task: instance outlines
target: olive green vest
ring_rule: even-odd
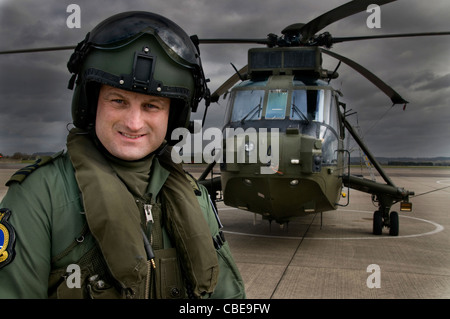
[[[79,238],[84,238],[89,230],[95,240],[95,245],[76,263],[81,269],[81,281],[86,289],[72,289],[61,279],[69,276],[57,270],[52,273],[49,282],[50,295],[58,297],[81,298],[184,298],[187,292],[191,297],[200,298],[206,295],[212,294],[217,283],[219,266],[210,231],[190,183],[183,170],[172,162],[168,150],[159,154],[157,162],[163,164],[168,173],[157,197],[150,180],[148,193],[141,197],[133,196],[130,187],[94,144],[90,137],[79,130],[73,128],[68,137],[68,151],[75,169],[75,175],[82,193],[87,225]]]

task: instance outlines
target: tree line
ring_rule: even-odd
[[[12,155],[2,155],[4,154],[0,153],[0,158],[6,159],[19,160],[35,160],[37,156],[36,154],[32,154],[32,155],[20,152],[16,152]]]

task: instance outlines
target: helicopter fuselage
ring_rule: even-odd
[[[337,92],[324,81],[312,78],[289,75],[272,75],[265,78],[244,81],[232,89],[225,118],[223,152],[226,157],[221,163],[221,179],[224,202],[228,205],[260,214],[265,218],[283,223],[297,216],[336,209],[336,203],[340,200],[344,168],[343,141],[343,126],[340,120]]]

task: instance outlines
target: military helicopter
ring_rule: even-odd
[[[262,215],[264,219],[282,224],[287,223],[294,217],[334,210],[343,205],[339,204],[343,186],[371,194],[378,207],[373,216],[373,234],[380,235],[384,226],[392,237],[399,234],[399,213],[390,209],[394,204],[400,202],[400,211],[413,211],[409,198],[415,193],[395,185],[370,151],[347,118],[349,114],[344,103],[339,101],[340,93],[330,85],[330,81],[338,77],[337,70],[342,61],[361,74],[388,96],[394,104],[408,104],[406,100],[374,74],[352,60],[328,50],[334,43],[379,38],[442,35],[450,34],[449,32],[385,35],[362,37],[334,38],[327,32],[315,34],[326,26],[341,19],[365,10],[369,4],[382,5],[393,1],[358,0],[349,2],[322,15],[305,24],[299,23],[291,25],[282,30],[282,35],[269,34],[266,39],[201,39],[198,43],[247,43],[264,44],[267,48],[253,48],[248,51],[248,64],[222,84],[211,96],[212,102],[217,102],[220,96],[229,95],[223,130],[224,134],[222,158],[210,164],[198,180],[206,186],[214,200],[223,200],[226,205]],[[364,153],[366,158],[383,179],[384,183],[350,174],[350,152],[344,148],[344,138],[348,131]],[[338,67],[332,71],[322,69],[322,53],[339,60]],[[220,166],[220,177],[207,178],[218,161]],[[276,134],[267,134],[267,129],[276,129]],[[239,134],[227,134],[230,130],[234,132],[240,128]],[[224,158],[231,153],[236,157]],[[249,160],[252,155],[258,160]],[[239,152],[243,160],[238,160]]]
[[[214,202],[222,200],[227,205],[262,215],[264,219],[284,224],[299,216],[335,210],[344,205],[340,204],[343,186],[371,194],[378,207],[373,216],[373,233],[380,236],[384,227],[388,228],[391,236],[399,235],[399,213],[391,210],[393,204],[400,202],[400,211],[412,211],[410,197],[415,193],[396,186],[383,169],[348,120],[349,112],[345,104],[340,101],[340,92],[331,86],[330,82],[338,77],[337,71],[341,63],[346,64],[365,77],[389,97],[393,104],[407,105],[407,101],[374,74],[355,62],[328,49],[334,44],[349,41],[403,37],[449,35],[450,32],[396,34],[358,37],[333,37],[327,32],[316,34],[332,23],[366,10],[370,4],[383,5],[396,0],[354,0],[325,13],[305,24],[298,23],[287,26],[279,36],[272,34],[260,39],[202,39],[192,36],[197,45],[239,43],[249,43],[267,46],[248,50],[248,64],[239,70],[212,93],[206,106],[202,124],[204,124],[210,102],[217,102],[221,96],[229,96],[223,131],[223,149],[219,150],[219,160],[213,161],[200,176],[199,182],[206,186]],[[343,144],[347,133],[353,137],[371,164],[383,179],[384,183],[350,174],[350,153]],[[1,52],[3,54],[63,50],[72,50],[74,46],[66,46]],[[340,60],[337,68],[331,71],[322,68],[322,54]],[[220,167],[220,177],[213,177],[213,168],[217,163]],[[231,153],[232,159],[225,157]]]

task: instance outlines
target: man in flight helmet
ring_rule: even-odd
[[[0,204],[0,221],[8,236],[0,255],[0,298],[245,298],[243,282],[222,231],[220,222],[206,190],[171,159],[170,136],[174,128],[188,126],[191,111],[195,112],[200,101],[209,97],[198,48],[191,38],[175,23],[157,14],[137,11],[117,14],[98,24],[76,48],[67,65],[72,75],[68,87],[74,90],[72,105],[73,128],[67,138],[67,151],[39,159],[36,163],[16,172],[7,183],[9,190]]]

